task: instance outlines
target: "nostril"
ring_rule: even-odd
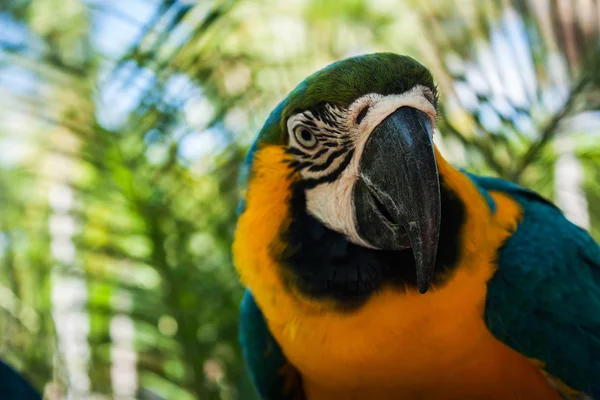
[[[361,109],[356,118],[356,124],[359,125],[365,117],[367,114],[369,110],[369,105],[366,105]]]

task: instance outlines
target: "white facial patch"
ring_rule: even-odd
[[[352,193],[359,174],[359,165],[364,147],[373,130],[387,117],[401,107],[407,106],[421,111],[428,115],[431,121],[432,133],[435,126],[436,110],[432,102],[433,94],[429,88],[418,84],[411,90],[399,95],[368,94],[359,98],[346,109],[341,109],[328,104],[318,117],[309,112],[304,112],[290,117],[287,124],[290,137],[290,146],[297,150],[297,164],[304,179],[319,182],[306,190],[307,208],[308,212],[328,227],[343,234],[353,243],[367,247],[372,247],[358,236]],[[312,149],[303,148],[298,138],[302,139],[298,132],[304,127],[311,130],[320,142]],[[326,180],[331,173],[336,175],[334,180]],[[344,168],[341,173],[336,174],[340,168]],[[357,121],[360,115],[362,120]]]

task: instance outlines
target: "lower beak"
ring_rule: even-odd
[[[432,128],[428,115],[419,110],[408,107],[401,107],[383,120],[372,132],[366,143],[360,159],[359,179],[354,189],[354,203],[358,233],[363,240],[375,247],[384,250],[396,250],[412,248],[415,261],[417,284],[420,294],[427,291],[433,276],[439,237],[441,212],[439,179],[432,138]]]

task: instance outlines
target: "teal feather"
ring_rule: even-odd
[[[499,191],[509,195],[523,207],[524,218],[499,253],[498,270],[489,283],[485,317],[488,326],[495,336],[524,355],[545,362],[547,372],[560,379],[576,390],[591,393],[600,391],[600,248],[587,232],[568,221],[557,207],[533,192],[503,180],[469,175],[474,183],[483,191]]]
[[[284,378],[279,372],[287,361],[280,347],[271,334],[262,313],[255,302],[251,292],[247,290],[241,304],[239,338],[243,357],[250,375],[251,380],[263,400],[289,400],[302,398],[295,393],[284,394]]]

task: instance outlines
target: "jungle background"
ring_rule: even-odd
[[[246,150],[271,110],[305,76],[339,58],[376,51],[390,51],[411,55],[433,70],[442,96],[436,141],[449,160],[476,173],[504,177],[536,190],[557,203],[570,219],[600,239],[600,3],[594,0],[430,0],[0,0],[0,357],[22,372],[48,399],[255,399],[236,343],[238,306],[243,292],[232,267],[230,248],[239,196],[238,169]]]

